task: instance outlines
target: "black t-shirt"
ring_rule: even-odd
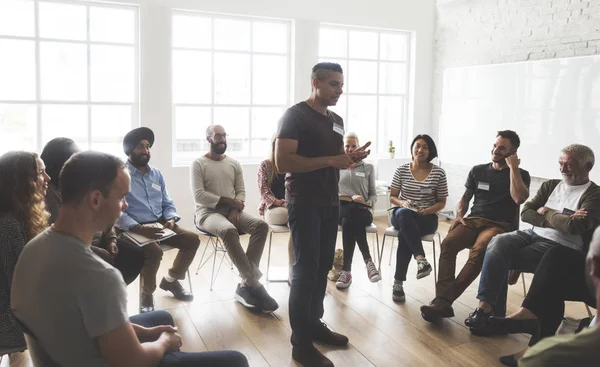
[[[343,143],[343,119],[332,111],[327,111],[327,116],[321,114],[312,108],[305,102],[300,102],[287,110],[279,121],[278,138],[298,140],[297,155],[313,158],[338,155],[342,153]],[[286,178],[286,201],[292,204],[306,204],[320,206],[339,206],[338,192],[339,170],[331,167],[327,167],[309,172],[301,173],[287,173]]]
[[[501,170],[494,170],[491,163],[474,166],[469,173],[465,186],[466,188],[474,193],[474,202],[469,217],[483,217],[494,221],[508,223],[514,223],[518,214],[518,205],[515,203],[510,194],[510,169],[507,167]],[[531,180],[529,174],[526,170],[520,169],[520,171],[523,181],[528,188]]]

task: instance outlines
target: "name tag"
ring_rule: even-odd
[[[161,187],[160,185],[156,183],[152,183],[152,187],[157,190],[160,191],[161,191]]]
[[[478,182],[478,184],[477,188],[481,190],[489,191],[490,187],[490,184],[485,182]]]
[[[355,172],[355,175],[358,177],[366,177],[365,173],[363,172]]]
[[[421,188],[420,191],[422,194],[431,194],[433,193],[433,189],[431,188]]]
[[[334,123],[333,124],[333,131],[334,131],[340,135],[344,136],[344,130],[342,126],[338,124]]]

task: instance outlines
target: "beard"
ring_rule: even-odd
[[[219,154],[224,154],[227,148],[227,143],[223,142],[218,142],[220,143],[210,143],[210,148],[212,153]]]
[[[130,160],[132,164],[136,167],[144,167],[148,165],[150,158],[150,154],[146,155],[137,155],[133,153],[130,156]]]

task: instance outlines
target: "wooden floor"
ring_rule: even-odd
[[[487,338],[472,336],[462,322],[477,304],[476,295],[478,280],[473,283],[454,305],[456,317],[446,320],[440,325],[433,325],[421,319],[419,307],[434,299],[434,275],[416,281],[416,263],[412,261],[405,286],[406,302],[397,304],[391,299],[394,263],[388,266],[390,245],[395,241],[388,239],[384,251],[381,282],[369,283],[358,249],[355,253],[353,272],[353,283],[348,290],[338,291],[330,281],[325,302],[325,321],[331,328],[348,336],[351,344],[346,350],[316,345],[338,366],[501,366],[497,357],[519,351],[527,345],[528,338],[522,335]],[[249,311],[232,299],[238,279],[225,261],[218,275],[213,291],[209,290],[212,260],[195,275],[196,267],[207,240],[203,236],[201,247],[191,269],[195,300],[190,303],[178,302],[158,288],[156,294],[156,308],[172,312],[183,339],[183,351],[199,351],[231,349],[244,353],[252,366],[298,366],[291,358],[290,329],[288,310],[289,286],[285,283],[270,283],[266,285],[269,292],[281,306],[274,314],[253,313]],[[274,234],[271,266],[282,269],[287,263],[287,234]],[[516,311],[524,297],[521,282],[509,289],[508,312]],[[129,286],[129,313],[135,315],[138,305],[138,281]],[[567,303],[567,316],[581,318],[587,315],[583,303]],[[10,366],[31,366],[28,355],[12,355]],[[175,255],[175,250],[165,253],[159,275],[165,274]],[[379,230],[380,244],[387,220],[384,216],[375,219]],[[443,239],[449,227],[448,222],[440,222],[439,230]],[[428,260],[433,263],[432,245],[424,242]],[[466,260],[468,251],[459,253],[459,268]],[[260,266],[265,272],[267,261],[267,246]],[[7,358],[3,358],[0,367],[9,366]],[[340,235],[337,247],[342,247]],[[531,276],[526,278],[528,286]],[[439,257],[439,243],[436,251]],[[369,241],[374,242],[370,234]]]

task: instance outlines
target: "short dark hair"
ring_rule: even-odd
[[[512,146],[516,149],[518,149],[520,145],[520,139],[518,135],[515,131],[509,130],[505,130],[501,131],[497,131],[497,137],[499,136],[510,140]]]
[[[79,204],[87,194],[92,191],[99,190],[105,198],[108,196],[120,169],[125,169],[125,165],[123,161],[112,155],[104,153],[92,151],[84,151],[86,152],[77,153],[70,157],[62,168],[60,175],[60,189],[62,200],[62,204]]]
[[[50,183],[59,189],[59,174],[65,162],[74,154],[80,151],[80,149],[72,139],[64,137],[58,137],[49,141],[45,146],[40,157],[44,162],[46,166],[46,171],[51,179]]]
[[[429,150],[429,154],[427,158],[427,162],[431,162],[434,158],[438,157],[437,147],[436,146],[433,140],[429,135],[425,134],[418,134],[413,140],[410,146],[411,155],[414,159],[412,151],[413,147],[417,140],[421,139],[426,141]]]
[[[339,64],[330,62],[322,62],[315,65],[312,69],[311,80],[317,79],[321,80],[325,78],[327,74],[332,71],[344,74],[342,68]]]

